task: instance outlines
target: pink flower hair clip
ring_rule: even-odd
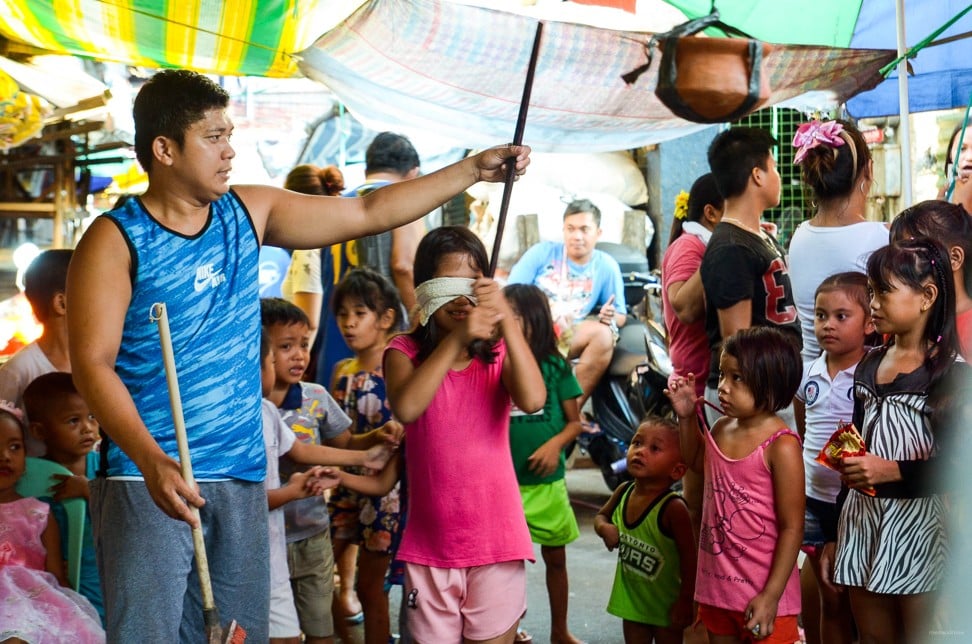
[[[843,131],[843,125],[836,121],[822,122],[817,119],[800,125],[791,144],[798,149],[794,159],[794,164],[801,164],[810,150],[821,145],[835,148],[843,146],[846,142],[841,135]]]
[[[0,399],[0,411],[5,411],[9,413],[22,423],[24,420],[24,416],[23,411],[12,403],[6,400]]]

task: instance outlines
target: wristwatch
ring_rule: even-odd
[[[612,317],[607,324],[611,331],[613,338],[614,342],[617,343],[620,337],[619,328],[615,319]]]

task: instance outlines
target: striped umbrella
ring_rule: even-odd
[[[49,52],[63,53],[139,66],[187,68],[214,74],[289,77],[297,73],[294,53],[304,48],[333,24],[334,14],[341,18],[340,1],[301,0],[0,0],[0,35],[11,41]]]

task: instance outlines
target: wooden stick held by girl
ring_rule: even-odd
[[[700,604],[699,615],[711,638],[721,642],[759,641],[789,643],[798,640],[797,617],[801,610],[799,578],[796,561],[802,540],[805,504],[802,452],[798,436],[775,414],[791,403],[801,378],[799,346],[776,328],[756,327],[737,332],[725,340],[719,363],[718,398],[726,416],[717,421],[710,432],[700,429],[693,375],[673,381],[667,391],[679,421],[682,455],[689,467],[704,471],[704,496],[695,597]]]
[[[405,425],[405,469],[410,498],[409,515],[398,557],[406,563],[406,589],[409,630],[418,641],[439,642],[492,640],[512,643],[518,621],[526,606],[524,561],[534,557],[513,467],[508,434],[510,400],[529,414],[540,409],[547,398],[541,372],[497,283],[482,276],[489,262],[483,244],[470,230],[460,227],[441,227],[430,232],[419,245],[414,271],[420,324],[412,333],[392,339],[384,361],[388,397],[396,417]]]

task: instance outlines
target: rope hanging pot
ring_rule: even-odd
[[[762,69],[764,58],[773,46],[756,40],[695,37],[668,37],[659,42],[662,53],[658,80],[655,93],[661,102],[680,118],[699,123],[717,123],[733,121],[764,105],[771,95],[768,80]]]
[[[735,120],[763,106],[770,97],[769,79],[763,68],[764,61],[775,46],[751,38],[737,29],[721,22],[718,11],[714,9],[710,14],[675,27],[670,31],[653,37],[646,45],[647,63],[624,75],[623,79],[630,84],[649,68],[656,49],[662,52],[655,92],[659,100],[678,117],[698,123],[721,123]],[[710,27],[718,28],[726,33],[743,37],[737,38],[712,38],[694,35]]]

